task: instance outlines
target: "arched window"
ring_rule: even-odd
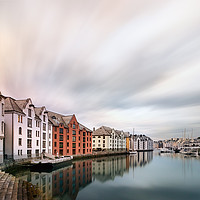
[[[22,135],[22,129],[23,128],[19,127],[19,135]]]

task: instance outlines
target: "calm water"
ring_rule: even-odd
[[[122,156],[85,160],[77,162],[70,166],[48,173],[25,172],[17,174],[17,176],[24,180],[31,182],[39,187],[43,192],[44,199],[78,199],[91,200],[109,200],[113,199],[118,200],[175,200],[200,200],[200,159],[188,157],[186,158],[178,154],[170,154],[160,155],[150,152],[146,152],[131,156]]]

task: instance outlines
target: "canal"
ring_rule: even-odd
[[[179,154],[161,154],[150,152],[141,152],[136,155],[124,156],[117,156],[93,159],[89,159],[75,162],[70,166],[49,173],[41,172],[43,173],[26,171],[15,174],[18,178],[28,181],[37,186],[43,193],[43,199],[54,199],[59,200],[63,199],[92,200],[130,200],[190,200],[196,200],[200,199],[200,159],[192,157],[185,157]]]

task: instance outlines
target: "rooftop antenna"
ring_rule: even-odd
[[[184,140],[185,142],[186,132],[186,127],[184,130]]]
[[[193,140],[193,129],[192,127],[191,139]]]

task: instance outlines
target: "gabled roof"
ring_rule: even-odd
[[[63,116],[62,118],[66,125],[67,125],[67,127],[70,122],[73,116],[74,115],[69,115],[67,116]]]
[[[16,102],[16,100],[10,97],[6,97],[5,101],[5,105],[4,110],[5,108],[5,112],[15,112],[20,113],[25,115],[25,113],[23,111]]]
[[[34,108],[36,115],[40,116],[45,108],[45,106],[41,106],[43,107],[36,107]]]
[[[79,127],[81,131],[82,130],[84,129],[89,132],[91,132],[93,131],[83,125],[79,123]]]
[[[28,98],[24,100],[15,100],[16,104],[18,105],[21,110],[25,109],[25,108],[29,101],[32,101],[30,100],[32,99]]]
[[[48,118],[51,123],[55,126],[59,126],[60,123],[62,123],[66,128],[67,126],[64,120],[63,119],[64,115],[59,114],[54,112],[48,111],[47,110],[48,114]]]
[[[112,128],[104,126],[101,127],[97,129],[98,130],[93,131],[92,135],[95,136],[101,136],[105,135],[110,136],[112,132]]]

